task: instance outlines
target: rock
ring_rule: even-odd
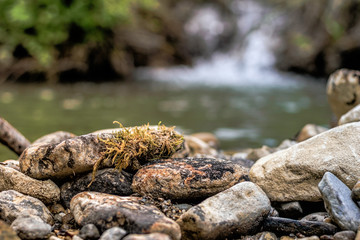
[[[0,191],[14,190],[23,194],[31,196],[40,200],[46,204],[49,204],[60,200],[60,189],[55,183],[50,180],[43,181],[34,179],[12,168],[6,167],[0,164]]]
[[[356,233],[353,231],[342,231],[340,232],[336,232],[338,233],[334,234],[334,240],[354,240],[356,236]]]
[[[279,213],[281,217],[296,219],[302,215],[303,211],[303,210],[299,202],[289,202],[285,203],[280,203],[278,207],[276,207],[276,209]]]
[[[161,233],[153,233],[151,234],[131,234],[122,239],[125,240],[171,240],[171,237],[170,239],[169,235]]]
[[[297,142],[301,142],[306,140],[310,138],[328,130],[328,129],[321,126],[320,126],[313,124],[307,124],[300,130],[301,131],[297,134],[296,139]]]
[[[360,201],[360,179],[354,186],[352,190],[352,194],[351,194],[353,199],[356,201]]]
[[[119,240],[123,238],[127,233],[123,228],[118,227],[114,227],[109,229],[105,231],[104,231],[99,240]]]
[[[0,162],[0,165],[7,167],[13,168],[14,169],[18,171],[20,171],[19,161],[18,160],[14,160],[10,159],[11,160],[6,160],[2,162]]]
[[[131,188],[132,180],[132,174],[112,168],[107,168],[96,172],[95,179],[90,186],[88,186],[92,180],[92,173],[87,174],[74,180],[67,182],[61,186],[61,199],[64,205],[68,208],[70,207],[70,202],[73,196],[74,196],[78,193],[86,191],[92,191],[105,193],[123,196],[127,196],[133,193]]]
[[[91,192],[82,192],[73,197],[70,203],[70,208],[74,216],[76,222],[81,226],[92,223],[96,225],[101,231],[117,226],[123,228],[130,233],[149,233],[158,232],[167,234],[174,239],[180,239],[181,235],[179,224],[168,218],[155,207],[142,205],[139,202],[141,198],[135,197],[123,197],[101,193]]]
[[[83,226],[80,231],[79,237],[86,240],[94,240],[99,239],[100,235],[99,231],[95,225],[93,224],[87,224]]]
[[[248,154],[246,158],[253,161],[257,161],[259,159],[268,155],[269,155],[274,152],[274,149],[271,148],[267,146],[262,146],[261,148],[251,149],[251,150]]]
[[[76,137],[76,135],[72,133],[63,131],[56,131],[56,132],[48,134],[36,140],[31,144],[33,145],[42,143],[55,144],[61,142],[68,139]]]
[[[211,158],[184,158],[182,159],[171,159],[161,160],[146,166],[141,169],[134,175],[132,187],[133,191],[143,195],[150,195],[153,197],[162,197],[166,199],[192,199],[209,197],[230,187],[241,181],[248,180],[247,176],[248,170],[238,165],[226,160]]]
[[[318,235],[319,236],[329,234],[331,235],[337,232],[338,228],[334,225],[327,223],[311,221],[301,220],[295,220],[286,218],[274,217],[268,217],[263,224],[263,230],[281,234],[300,233],[306,236]]]
[[[338,125],[341,125],[352,122],[356,122],[360,121],[360,105],[357,105],[346,113],[342,115],[339,121],[338,120]]]
[[[256,235],[258,240],[276,240],[278,239],[276,235],[274,233],[270,232],[262,232]]]
[[[351,70],[347,69],[340,69],[331,74],[327,83],[327,94],[329,103],[332,110],[336,117],[340,119],[342,115],[346,113],[351,109],[360,103],[360,71]]]
[[[178,152],[173,155],[173,158],[195,157],[205,156],[208,157],[216,157],[218,154],[217,150],[213,148],[205,142],[197,137],[186,135],[184,137],[184,146],[183,150]]]
[[[206,132],[198,132],[200,133],[195,133],[190,135],[190,136],[195,137],[201,140],[207,144],[212,148],[215,149],[219,149],[220,145],[220,143],[218,139],[214,134]]]
[[[319,240],[321,239],[317,236],[309,236],[311,237],[307,237],[297,238],[297,240]]]
[[[329,217],[328,213],[326,212],[314,212],[316,213],[312,213],[303,217],[301,220],[311,221],[320,222],[324,222],[327,217]]]
[[[23,239],[47,239],[49,236],[52,230],[51,226],[43,221],[40,217],[36,216],[22,215],[15,219],[11,225],[11,228],[15,230],[20,238]]]
[[[0,220],[0,239],[3,240],[20,240],[20,239],[17,235],[17,234],[8,224],[3,221]]]
[[[271,208],[269,200],[263,191],[252,182],[242,182],[220,193],[205,200],[199,204],[191,208],[181,216],[179,220],[177,221],[181,227],[183,239],[223,239],[243,235],[257,228],[262,223],[263,219],[269,212]]]
[[[289,148],[272,154],[258,160],[252,167],[249,175],[251,180],[260,186],[267,194],[272,201],[317,201],[321,200],[321,196],[317,186],[325,172],[330,171],[337,175],[348,187],[352,188],[360,177],[360,149],[358,148],[360,141],[358,137],[360,133],[360,123],[350,123],[332,129],[308,139]]]
[[[237,157],[241,155],[235,154],[229,159],[229,160],[234,163],[244,167],[248,169],[250,169],[254,163],[254,161],[240,157]]]
[[[17,217],[23,214],[38,216],[45,222],[51,225],[54,223],[51,213],[41,201],[35,198],[28,196],[24,195],[13,190],[4,191],[0,192],[0,218],[8,223],[12,223]]]
[[[322,195],[325,205],[327,211],[331,217],[334,222],[342,229],[347,230],[357,231],[360,224],[360,210],[355,202],[351,199],[351,190],[333,174],[327,171],[319,184],[319,189]]]

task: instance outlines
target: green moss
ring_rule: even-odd
[[[103,158],[96,162],[93,169],[93,180],[94,180],[96,171],[103,161],[111,161],[115,168],[121,170],[129,167],[133,170],[137,170],[141,168],[141,163],[145,163],[157,159],[168,158],[182,148],[184,138],[173,129],[176,127],[167,127],[159,123],[157,127],[150,127],[149,124],[138,127],[129,128],[125,128],[118,122],[114,122],[120,125],[121,130],[113,133],[111,138],[98,138],[105,146],[103,153],[102,151]]]

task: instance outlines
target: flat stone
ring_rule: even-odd
[[[51,225],[54,223],[52,216],[50,212],[44,204],[39,200],[30,196],[24,195],[13,190],[4,191],[0,192],[0,218],[8,223],[12,223],[18,216],[26,214],[31,215],[39,216],[43,221]]]
[[[108,229],[105,231],[104,231],[99,240],[120,240],[128,233],[122,228],[118,227],[114,227],[109,229]]]
[[[360,86],[359,81],[360,71],[351,70],[347,69],[340,69],[331,74],[327,83],[327,90],[326,90],[330,106],[333,112],[338,119],[344,114],[354,107],[360,103]]]
[[[226,160],[211,158],[185,158],[181,159],[170,159],[157,161],[156,163],[141,168],[134,176],[132,186],[133,191],[143,195],[150,195],[153,197],[162,197],[166,199],[187,199],[206,198],[231,187],[241,181],[248,180],[247,169],[230,161]]]
[[[321,126],[320,126],[313,124],[306,124],[300,131],[296,137],[296,141],[299,142],[300,142],[304,141],[310,138],[328,130],[328,129]]]
[[[181,215],[180,219],[177,221],[181,227],[183,239],[222,239],[240,236],[246,234],[250,231],[255,230],[260,226],[265,216],[269,213],[271,208],[269,200],[263,191],[252,182],[242,182],[220,193],[205,200],[199,204],[189,209],[188,211]]]
[[[14,190],[23,194],[31,196],[40,200],[46,204],[49,204],[60,200],[60,190],[58,186],[54,182],[50,180],[43,181],[34,179],[12,168],[6,167],[0,164],[0,191]]]
[[[103,169],[96,172],[95,179],[90,186],[88,186],[92,180],[92,173],[89,173],[83,176],[77,178],[69,182],[64,183],[61,187],[61,199],[64,205],[69,208],[72,197],[81,192],[87,191],[91,191],[111,194],[123,196],[127,196],[133,193],[131,188],[132,180],[133,175],[129,173],[112,168],[106,168],[108,169]]]
[[[169,235],[161,233],[154,233],[150,234],[131,234],[122,239],[124,240],[171,240],[171,237]]]
[[[20,238],[23,239],[47,239],[49,236],[52,230],[51,226],[43,221],[40,217],[36,216],[22,215],[15,219],[11,225],[11,228],[15,230]]]
[[[306,236],[310,236],[315,235],[319,236],[324,235],[332,235],[338,231],[337,226],[327,223],[311,221],[301,220],[296,220],[287,218],[273,217],[268,217],[263,224],[263,230],[264,230],[280,234],[300,233]]]
[[[139,202],[142,198],[134,197],[122,197],[103,193],[89,192],[82,192],[73,197],[70,203],[70,208],[74,216],[76,222],[81,226],[92,223],[96,225],[101,231],[114,227],[121,227],[130,233],[151,233],[158,232],[167,234],[176,240],[181,238],[180,226],[175,222],[167,217],[154,206],[141,205]]]
[[[360,224],[360,210],[355,202],[351,199],[351,190],[340,180],[333,174],[329,172],[326,172],[323,177],[323,178],[319,184],[319,189],[323,197],[326,209],[329,214],[334,222],[342,229],[347,230],[357,231]]]
[[[56,131],[56,132],[48,134],[34,141],[32,144],[38,144],[42,143],[55,144],[61,142],[68,139],[76,137],[76,135],[72,133],[64,131]]]
[[[347,231],[342,231],[338,232],[335,234],[334,235],[334,240],[354,240],[356,236],[356,233],[353,231],[349,231],[349,230]]]
[[[252,167],[249,175],[251,180],[261,187],[272,201],[321,201],[321,195],[317,186],[325,172],[330,171],[337,175],[348,187],[352,188],[360,177],[360,160],[358,156],[360,155],[360,137],[360,122],[355,123],[351,123],[337,127],[317,135],[309,139],[284,150],[276,152],[260,159]]]
[[[1,220],[0,221],[0,239],[3,240],[21,240],[17,235],[17,234],[8,224]]]

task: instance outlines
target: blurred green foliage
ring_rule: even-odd
[[[51,65],[58,54],[57,47],[61,44],[76,44],[76,41],[82,42],[101,41],[111,30],[114,26],[131,22],[134,7],[150,8],[156,6],[157,0],[48,0],[0,0],[0,62],[5,62],[12,58],[16,47],[21,46],[26,50],[27,54],[36,59],[42,66],[47,67]],[[82,33],[82,37],[73,42],[70,35],[71,30]]]

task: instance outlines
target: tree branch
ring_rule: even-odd
[[[16,153],[17,155],[21,155],[21,154],[24,150],[26,148],[30,145],[30,142],[17,130],[9,123],[4,119],[0,116],[0,142]]]

